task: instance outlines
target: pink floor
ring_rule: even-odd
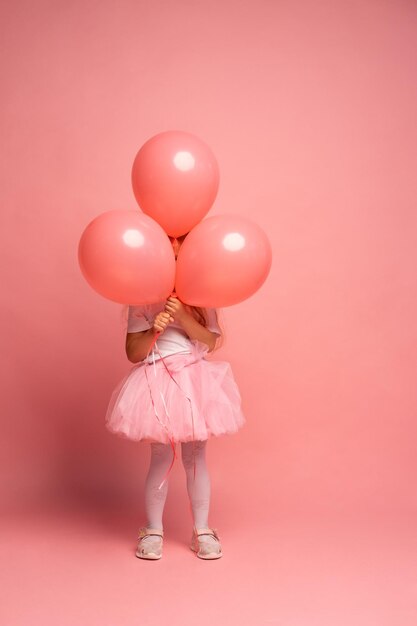
[[[417,552],[416,517],[381,515],[336,518],[325,515],[283,516],[272,521],[260,519],[258,524],[243,519],[233,528],[228,525],[220,530],[224,551],[223,559],[210,562],[199,560],[188,547],[189,531],[167,526],[163,559],[156,562],[143,561],[134,557],[135,537],[138,524],[137,514],[120,510],[110,512],[100,507],[55,508],[35,513],[19,513],[3,516],[1,529],[2,595],[0,621],[3,626],[74,625],[126,626],[172,624],[210,626],[214,625],[346,626],[415,626],[417,622]]]

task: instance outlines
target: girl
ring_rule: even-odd
[[[151,452],[150,465],[145,484],[145,508],[147,519],[146,526],[140,529],[136,554],[140,559],[161,559],[163,542],[163,512],[168,490],[168,475],[175,458],[176,443],[181,441],[181,452],[194,524],[190,547],[201,559],[215,559],[223,556],[218,532],[209,526],[210,480],[206,462],[206,445],[209,437],[235,432],[246,422],[240,407],[240,395],[229,364],[206,360],[207,353],[213,351],[221,334],[215,309],[202,309],[185,305],[173,294],[164,302],[151,305],[129,307],[126,346],[127,358],[136,364],[113,392],[106,415],[106,425],[109,430],[134,440],[150,442]],[[176,257],[184,236],[172,241]]]

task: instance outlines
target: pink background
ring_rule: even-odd
[[[1,501],[7,523],[10,586],[6,611],[7,624],[61,623],[137,624],[137,606],[153,625],[172,609],[182,625],[207,620],[298,626],[336,623],[374,624],[417,623],[417,587],[412,572],[415,549],[417,440],[416,104],[417,5],[410,0],[269,1],[265,0],[52,2],[19,0],[1,7],[2,47],[1,311],[4,319],[1,352],[3,399],[0,457]],[[162,607],[146,588],[156,608],[133,598],[145,564],[132,557],[136,530],[143,521],[142,492],[149,452],[147,446],[120,439],[104,430],[104,414],[112,389],[130,366],[125,357],[121,308],[91,291],[77,266],[77,243],[86,224],[102,211],[137,207],[130,184],[130,169],[137,150],[152,135],[171,128],[192,132],[210,145],[220,164],[220,191],[211,213],[236,213],[255,219],[268,233],[274,250],[273,266],[268,281],[253,298],[222,311],[227,340],[218,357],[229,359],[241,388],[247,424],[238,435],[210,441],[208,455],[212,479],[211,523],[224,537],[225,558],[210,566],[183,552],[164,555],[154,582],[171,602]],[[187,541],[191,528],[182,469],[176,462],[166,508],[166,533]],[[47,593],[63,552],[68,571],[51,598]],[[31,622],[17,601],[24,585],[34,593]],[[81,560],[95,583],[86,598],[78,567]],[[36,563],[49,585],[36,587],[27,570]],[[59,612],[70,589],[74,614]],[[198,596],[197,579],[208,590],[207,607]],[[178,572],[183,572],[184,596],[171,591],[179,588]],[[261,581],[254,597],[252,580]],[[190,621],[178,617],[184,609]]]

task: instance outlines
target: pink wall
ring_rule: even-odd
[[[81,231],[94,216],[106,210],[137,207],[130,186],[130,168],[137,150],[153,133],[178,128],[197,134],[211,146],[220,164],[221,184],[214,211],[252,216],[270,234],[275,259],[269,281],[252,299],[224,311],[227,339],[222,355],[230,360],[241,387],[248,424],[238,435],[211,441],[209,455],[213,479],[213,510],[232,515],[232,509],[258,517],[256,506],[270,502],[281,515],[288,510],[331,511],[403,510],[416,508],[417,368],[416,108],[417,8],[415,2],[374,0],[272,1],[263,0],[189,1],[54,2],[22,0],[2,6],[2,98],[1,309],[4,320],[1,353],[4,394],[0,444],[2,504],[12,506],[55,498],[108,498],[138,506],[148,452],[146,445],[121,440],[105,431],[103,418],[110,392],[129,367],[124,355],[120,307],[99,297],[87,286],[78,269],[76,251]],[[185,498],[182,475],[178,464],[169,498]],[[247,505],[246,494],[257,483],[262,489]]]

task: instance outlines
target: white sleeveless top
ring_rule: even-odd
[[[166,329],[157,339],[157,343],[159,351],[163,357],[175,354],[191,354],[191,341],[188,336],[182,328],[175,320]],[[155,304],[136,306],[129,306],[127,333],[133,333],[147,330],[153,326],[153,322],[157,314],[165,309],[165,302]],[[215,309],[206,309],[208,321],[206,328],[211,331],[220,335],[221,333],[218,323]],[[158,352],[154,350],[146,361],[151,362],[160,358]]]

